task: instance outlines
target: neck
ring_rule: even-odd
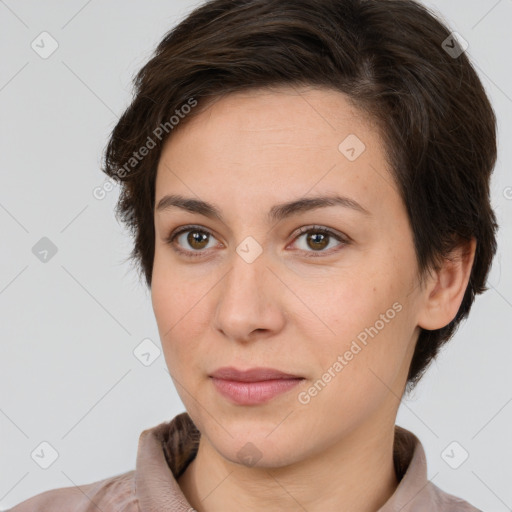
[[[220,455],[203,435],[200,440],[197,455],[177,481],[190,504],[199,512],[233,512],[241,510],[259,510],[264,507],[285,512],[301,510],[312,512],[331,510],[358,512],[373,512],[383,506],[395,491],[398,484],[393,461],[394,419],[383,428],[382,424],[358,429],[324,450],[291,465],[270,468],[248,467],[231,462]]]

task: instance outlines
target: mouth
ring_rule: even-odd
[[[224,397],[233,403],[240,405],[255,405],[267,402],[273,398],[292,389],[305,379],[300,376],[284,372],[271,368],[253,368],[246,370],[241,370],[231,367],[224,367],[217,370],[208,376],[211,378],[216,390]]]
[[[209,375],[214,378],[242,382],[257,382],[273,380],[290,379],[301,379],[301,376],[283,372],[279,370],[271,368],[259,367],[251,368],[243,371],[233,367],[221,367]]]

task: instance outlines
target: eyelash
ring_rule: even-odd
[[[321,257],[325,255],[329,255],[350,243],[348,237],[344,237],[326,227],[316,226],[308,226],[300,228],[293,242],[303,235],[311,232],[317,234],[323,234],[333,238],[342,243],[337,249],[327,251],[304,251],[307,253],[312,253],[305,257]],[[166,243],[172,246],[175,251],[189,258],[204,256],[205,251],[189,251],[179,248],[174,242],[175,239],[182,234],[193,230],[213,236],[211,232],[199,226],[192,225],[188,225],[176,232],[170,234],[165,240]]]

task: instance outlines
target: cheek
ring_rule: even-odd
[[[400,302],[403,294],[398,284],[388,279],[383,281],[378,274],[369,272],[364,268],[358,269],[352,268],[349,273],[344,273],[338,276],[335,280],[331,279],[322,287],[316,287],[315,309],[319,312],[318,316],[329,329],[331,337],[344,340],[354,338],[359,334],[372,327],[377,321],[377,326],[381,331],[384,326],[381,319],[383,314],[386,329],[391,322],[386,321],[394,318],[396,311],[392,304]]]
[[[152,305],[159,331],[162,343],[164,343],[167,336],[165,335],[172,327],[175,322],[176,310],[176,296],[175,289],[172,283],[158,265],[155,264],[153,270],[151,292]]]
[[[170,261],[166,261],[166,257],[162,254],[163,250],[157,250],[155,256],[153,269],[151,293],[152,304],[156,319],[160,332],[162,343],[166,341],[168,337],[172,337],[175,331],[183,327],[184,322],[180,321],[181,318],[185,319],[187,311],[192,312],[192,308],[191,285],[184,281],[177,270]]]
[[[323,347],[320,351],[316,350],[311,360],[317,362],[317,371],[309,389],[310,403],[304,407],[304,414],[320,429],[338,430],[343,424],[347,428],[353,428],[383,408],[383,404],[388,403],[392,409],[399,400],[403,380],[408,366],[406,328],[400,315],[405,314],[402,308],[384,327],[373,319],[374,315],[367,315],[367,326],[361,328],[360,322],[347,327],[347,334],[341,333],[335,342]],[[324,410],[329,410],[328,418],[322,413],[315,413]],[[302,396],[302,403],[309,398]]]
[[[320,341],[318,331],[315,337],[311,326],[309,336],[317,339],[315,357],[319,364],[318,372],[329,372],[336,374],[336,380],[343,387],[353,388],[353,396],[361,396],[362,390],[376,385],[384,387],[383,383],[378,384],[380,379],[391,385],[404,364],[404,359],[411,344],[412,328],[411,317],[407,300],[407,279],[392,279],[394,275],[399,276],[397,269],[384,272],[367,272],[351,269],[351,273],[322,289],[322,293],[317,292],[317,306],[321,319],[330,328],[322,331],[326,333]]]
[[[155,264],[153,272],[153,278],[151,290],[152,305],[167,366],[172,375],[179,378],[180,369],[185,367],[192,370],[196,361],[196,356],[202,333],[206,332],[206,327],[208,316],[206,311],[207,301],[201,299],[206,291],[192,286],[189,281],[181,279],[176,273],[162,268]]]

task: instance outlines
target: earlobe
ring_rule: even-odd
[[[418,325],[427,330],[434,330],[439,329],[447,325],[454,319],[461,304],[469,281],[476,251],[476,241],[474,237],[469,241],[456,247],[444,261],[441,268],[433,273],[430,282],[425,288],[423,306],[418,318]]]

